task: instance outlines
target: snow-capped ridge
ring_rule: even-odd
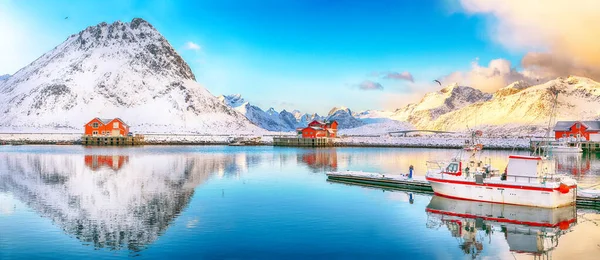
[[[218,96],[219,101],[233,108],[243,106],[247,103],[249,103],[244,100],[240,94],[234,94],[230,95],[222,95]]]

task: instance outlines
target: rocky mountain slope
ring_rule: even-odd
[[[442,115],[462,108],[471,104],[488,101],[492,98],[491,94],[484,93],[479,90],[470,87],[453,84],[435,92],[431,92],[425,95],[418,103],[410,104],[403,108],[398,109],[389,117],[395,120],[409,122],[414,125],[419,126],[427,124],[430,122],[435,120]]]
[[[355,118],[352,112],[349,108],[343,107],[335,107],[330,110],[326,119],[328,121],[334,121],[334,120],[338,122],[338,129],[348,129],[358,127],[364,125],[365,123]]]
[[[522,82],[513,83],[497,91],[489,101],[474,103],[444,114],[429,122],[421,121],[413,122],[420,127],[453,130],[463,129],[467,126],[478,126],[490,130],[505,131],[509,129],[518,129],[524,131],[539,131],[546,126],[551,116],[552,100],[552,94],[549,88],[555,88],[559,91],[557,107],[556,120],[594,120],[600,116],[600,84],[588,78],[571,76],[567,78],[558,78],[536,86],[531,86]]]
[[[50,131],[58,129],[76,132],[82,130],[84,124],[95,117],[109,118],[118,117],[130,125],[133,131],[148,132],[187,132],[210,133],[247,132],[264,132],[238,112],[223,104],[205,88],[197,83],[194,75],[189,67],[168,42],[152,25],[142,19],[136,18],[129,23],[115,22],[111,24],[103,23],[90,27],[69,37],[62,43],[4,81],[0,81],[0,131]]]

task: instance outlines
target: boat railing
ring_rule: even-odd
[[[508,175],[505,180],[507,181],[522,182],[526,179],[528,184],[529,183],[537,183],[556,182],[560,182],[562,181],[561,177],[554,177],[534,176],[522,176]]]

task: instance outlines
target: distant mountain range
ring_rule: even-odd
[[[356,113],[345,107],[333,108],[326,117],[316,117],[322,120],[336,120],[340,123],[341,133],[356,134],[378,134],[413,128],[417,129],[463,131],[469,128],[476,128],[495,133],[510,131],[517,131],[521,134],[541,133],[547,126],[551,111],[551,96],[549,88],[554,87],[560,91],[557,107],[556,120],[596,120],[600,118],[600,83],[584,77],[571,76],[567,78],[559,78],[534,86],[522,81],[515,82],[493,93],[486,93],[474,88],[452,84],[445,87],[438,91],[427,93],[419,102],[391,111],[369,110]],[[268,130],[290,131],[297,127],[305,126],[308,120],[299,120],[303,118],[312,119],[309,114],[300,115],[298,111],[294,111],[295,121],[291,120],[291,116],[281,116],[281,114],[291,114],[285,110],[280,112],[278,118],[276,111],[271,108],[266,112],[252,105],[254,111],[276,116],[269,117],[272,123],[266,124],[262,117],[252,117],[245,111],[237,109],[254,123]],[[221,100],[228,99],[232,100],[241,99],[240,95],[220,96]],[[225,102],[231,106],[234,102]],[[246,101],[245,106],[251,106]]]

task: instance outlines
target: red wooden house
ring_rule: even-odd
[[[298,133],[303,138],[335,138],[337,135],[337,128],[338,124],[335,120],[331,122],[323,122],[314,120],[305,128],[297,129]]]
[[[83,135],[92,136],[127,136],[129,133],[129,126],[120,119],[119,118],[111,119],[106,119],[94,118],[84,126],[85,130]]]
[[[566,138],[571,137],[580,138],[584,139],[588,141],[595,141],[600,142],[600,121],[558,121],[554,128],[555,135],[555,139]]]

